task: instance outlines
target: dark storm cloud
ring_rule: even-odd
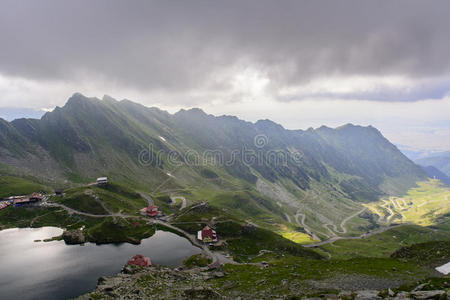
[[[362,0],[348,1],[267,1],[102,1],[21,1],[13,0],[0,3],[0,74],[36,79],[75,80],[80,77],[113,82],[118,85],[143,91],[187,91],[195,89],[227,90],[227,83],[220,79],[234,72],[235,68],[248,66],[266,74],[276,88],[300,85],[316,78],[331,76],[405,76],[409,78],[441,78],[450,75],[450,59],[449,19],[450,1],[366,1]],[[415,96],[401,100],[417,100]]]

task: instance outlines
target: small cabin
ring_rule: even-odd
[[[153,205],[144,208],[140,210],[141,214],[150,216],[151,217],[155,217],[159,215],[160,213],[159,208],[157,206],[153,206]]]
[[[204,242],[205,243],[213,243],[218,241],[216,231],[207,225],[200,231],[198,231],[197,235],[197,239]]]
[[[97,178],[96,182],[97,186],[101,186],[109,184],[108,183],[108,181],[107,177],[100,177],[98,178]]]

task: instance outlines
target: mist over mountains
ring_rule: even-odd
[[[364,127],[348,124],[334,129],[323,126],[317,129],[299,130],[288,130],[269,120],[261,120],[255,123],[247,122],[232,116],[212,116],[199,109],[182,110],[174,114],[170,114],[157,108],[146,107],[128,100],[117,101],[107,95],[101,100],[74,94],[65,105],[45,114],[41,119],[17,119],[11,122],[0,120],[0,162],[7,171],[34,177],[55,186],[87,183],[102,175],[140,189],[169,194],[180,190],[195,200],[209,200],[220,206],[240,208],[243,215],[269,215],[283,218],[283,211],[297,211],[301,206],[316,212],[323,211],[324,218],[332,218],[330,211],[338,216],[351,209],[357,209],[360,202],[375,201],[381,196],[402,194],[420,180],[427,178],[427,174],[404,155],[374,127]]]
[[[435,153],[416,159],[415,162],[420,165],[425,166],[432,166],[436,168],[448,176],[450,176],[450,152],[438,152],[440,153]]]
[[[423,167],[430,176],[431,177],[435,177],[448,184],[450,175],[450,151],[443,152],[439,152],[435,151],[433,152],[422,150],[411,150],[404,146],[399,145],[399,149],[409,158],[419,165]]]

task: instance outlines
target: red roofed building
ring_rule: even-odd
[[[136,265],[144,267],[151,266],[152,264],[149,257],[145,257],[141,255],[137,254],[129,260],[127,264],[132,265]]]
[[[154,217],[160,214],[160,211],[159,211],[157,206],[148,206],[148,207],[141,209],[141,213],[149,216]]]
[[[209,226],[205,226],[201,231],[198,231],[197,238],[202,241],[206,243],[216,242],[218,241],[216,231],[215,231],[211,228]]]
[[[0,210],[4,209],[12,204],[12,202],[10,201],[3,201],[1,202],[0,203]]]
[[[37,193],[33,193],[28,197],[21,196],[19,197],[15,197],[14,200],[14,205],[15,207],[20,206],[27,205],[40,201],[42,201],[43,197],[41,194]]]

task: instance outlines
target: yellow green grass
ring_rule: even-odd
[[[280,230],[278,233],[285,238],[290,240],[296,243],[303,244],[310,244],[318,241],[311,238],[308,234],[295,230],[284,225],[280,225]]]
[[[355,240],[341,240],[328,244],[324,245],[319,248],[324,250],[330,253],[333,259],[349,259],[355,257],[390,257],[391,254],[400,248],[405,246],[409,246],[416,243],[420,243],[432,241],[441,241],[450,240],[449,230],[425,227],[417,225],[401,225],[379,234],[374,235],[368,238]]]
[[[365,204],[366,207],[379,216],[381,223],[411,223],[425,226],[429,226],[435,224],[437,218],[450,212],[450,188],[438,180],[430,179],[429,181],[419,182],[418,187],[411,189],[404,197],[391,197],[387,199],[383,199],[378,202]]]

